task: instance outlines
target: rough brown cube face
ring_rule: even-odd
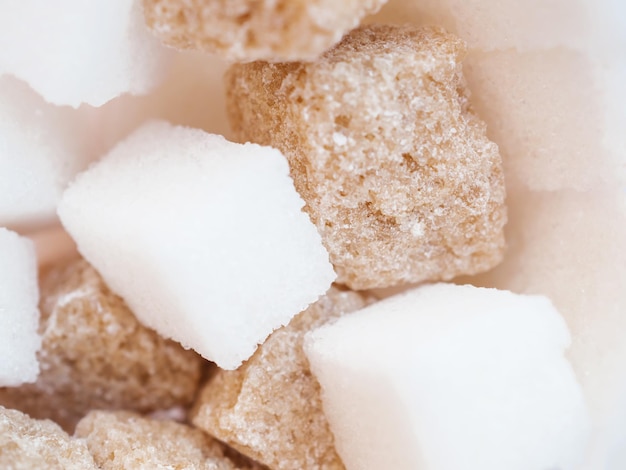
[[[309,331],[345,313],[360,309],[366,305],[366,299],[357,293],[331,288],[328,294],[292,320],[287,326],[275,331],[247,362],[236,371],[219,371],[206,386],[199,398],[193,413],[193,424],[230,445],[244,454],[274,469],[282,470],[305,469],[344,469],[343,465],[334,448],[334,440],[322,410],[319,385],[311,373],[302,346],[303,337]]]
[[[94,411],[81,420],[77,426],[75,436],[85,440],[88,448],[99,468],[106,470],[129,469],[151,469],[164,468],[195,470],[232,470],[258,468],[253,465],[237,465],[224,454],[224,446],[198,430],[185,425],[171,421],[160,421],[146,418],[131,412],[116,412]]]
[[[355,27],[364,16],[375,12],[388,0],[143,0],[146,23],[165,44],[182,49],[196,49],[219,55],[227,59],[240,61],[257,60],[311,60],[339,41],[344,33]]]
[[[485,124],[472,113],[460,65],[466,50],[462,41],[438,29],[372,25],[354,30],[316,62],[275,64],[263,62],[234,65],[226,75],[229,119],[239,140],[274,146],[287,155],[296,187],[306,202],[305,207],[322,236],[341,282],[357,290],[430,280],[448,280],[458,275],[486,271],[500,262],[504,247],[503,227],[506,221],[505,196],[501,159],[496,145],[487,139]]]
[[[0,406],[0,468],[5,469],[23,470],[30,469],[47,469],[88,470],[98,468],[88,451],[85,442],[73,439],[54,422],[47,420],[35,420],[16,410],[6,409]]]
[[[14,388],[0,388],[0,404],[21,410],[36,418],[50,418],[71,431],[78,420],[92,409],[126,409],[149,411],[190,404],[198,387],[203,360],[191,351],[186,351],[178,344],[162,338],[152,331],[142,326],[120,298],[110,292],[96,271],[83,260],[76,260],[49,271],[41,281],[41,330],[43,344],[38,356],[41,366],[41,372],[36,383]]]

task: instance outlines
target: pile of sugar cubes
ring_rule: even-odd
[[[98,469],[341,470],[621,470],[626,468],[626,145],[626,8],[621,0],[143,0],[5,0],[0,3],[0,468]]]

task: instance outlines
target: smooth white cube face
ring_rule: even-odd
[[[77,106],[83,103],[98,106],[123,93],[139,94],[148,92],[158,81],[167,55],[156,39],[150,35],[144,23],[140,0],[91,0],[87,2],[80,0],[4,0],[0,5],[0,73],[11,74],[27,82],[48,101],[55,104]]]
[[[39,318],[38,303],[39,297],[37,279],[37,264],[34,246],[30,241],[4,228],[0,228],[0,386],[18,386],[24,383],[31,383],[35,381],[39,372],[39,365],[36,356],[41,344],[41,340],[37,330]]]
[[[467,286],[438,284],[421,287],[377,303],[312,332],[306,337],[305,348],[313,372],[321,384],[324,409],[336,439],[336,446],[348,470],[388,468],[419,470],[518,470],[575,469],[581,459],[587,441],[588,419],[581,391],[570,366],[562,354],[569,343],[569,335],[564,322],[547,299]]]
[[[75,240],[80,252],[102,275],[111,288],[125,299],[140,321],[227,369],[238,367],[274,329],[284,324],[327,291],[335,276],[315,227],[301,210],[304,204],[294,188],[285,158],[277,150],[252,144],[239,145],[202,131],[172,126],[161,121],[145,125],[116,147],[98,163],[81,175],[64,194],[59,210],[62,223]]]
[[[31,228],[48,223],[56,219],[56,207],[66,184],[88,163],[87,145],[88,139],[74,109],[56,107],[47,103],[26,85],[11,77],[1,77],[0,82],[0,226]]]

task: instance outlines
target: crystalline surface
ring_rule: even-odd
[[[15,470],[46,469],[88,470],[97,468],[83,441],[71,439],[57,424],[47,420],[43,421],[35,420],[20,412],[15,410],[6,409],[0,406],[0,468]]]
[[[548,300],[542,297],[520,296],[504,291],[446,284],[425,286],[374,304],[309,333],[305,338],[304,348],[314,373],[321,385],[323,406],[335,439],[337,450],[348,468],[355,470],[379,468],[440,470],[477,469],[486,470],[575,469],[584,452],[588,428],[587,413],[582,394],[571,367],[562,355],[570,340],[565,324]]]
[[[355,293],[332,288],[328,294],[292,320],[289,325],[274,332],[249,360],[236,371],[219,371],[207,385],[201,394],[195,407],[193,422],[197,426],[249,456],[275,469],[344,469],[343,464],[335,452],[333,438],[321,408],[318,383],[311,375],[307,360],[302,349],[302,339],[307,332],[343,314],[364,307],[367,300]]]
[[[436,28],[416,29],[409,27],[370,26],[355,30],[314,63],[271,64],[263,62],[236,65],[228,72],[228,110],[237,138],[277,147],[287,155],[296,187],[307,203],[306,208],[321,234],[341,281],[356,289],[380,287],[429,279],[447,279],[465,272],[480,272],[498,264],[504,247],[503,228],[506,218],[501,160],[496,146],[485,137],[485,126],[473,113],[467,100],[460,64],[464,54],[464,43]]]
[[[79,111],[81,117],[87,124],[91,148],[97,156],[105,155],[120,141],[148,120],[161,119],[176,125],[201,129],[211,133],[223,135],[228,139],[230,132],[225,110],[225,99],[223,75],[228,67],[227,63],[219,58],[195,51],[176,52],[169,65],[166,76],[161,84],[147,95],[124,95],[116,98],[98,108],[83,106]]]
[[[224,368],[234,369],[252,355],[258,343],[327,291],[335,276],[318,234],[302,208],[303,202],[295,190],[284,157],[276,150],[255,145],[238,145],[197,130],[171,126],[161,121],[145,125],[77,179],[64,195],[59,211],[63,224],[76,241],[80,252],[98,269],[109,286],[123,298],[143,323],[195,350]]]
[[[75,436],[85,439],[88,448],[99,468],[105,470],[128,469],[167,469],[206,470],[232,470],[257,468],[253,466],[238,466],[224,454],[224,446],[200,431],[180,423],[148,419],[134,413],[94,411],[88,414],[77,426]]]
[[[35,250],[31,242],[4,228],[0,228],[0,386],[17,386],[27,382],[34,382],[39,372],[39,364],[35,355],[41,344],[41,340],[37,332],[39,313],[37,306],[39,295],[37,283],[37,266]]]
[[[63,190],[71,178],[86,165],[85,149],[87,142],[75,111],[67,108],[58,108],[46,103],[24,84],[10,77],[0,77],[0,226],[25,227],[47,223],[56,218],[56,206]]]
[[[87,2],[79,0],[62,0],[51,2],[44,0],[4,0],[0,6],[0,74],[12,74],[27,82],[48,101],[60,105],[70,105],[76,107],[82,103],[98,106],[119,95],[129,92],[135,94],[146,93],[157,81],[164,63],[164,54],[157,40],[150,35],[143,21],[140,0],[95,0]]]
[[[230,60],[242,61],[259,59],[268,60],[302,60],[313,59],[340,40],[343,34],[356,26],[363,17],[378,10],[387,0],[211,0],[143,0],[147,24],[166,44],[183,49],[193,48],[220,55]]]
[[[43,345],[39,355],[42,371],[36,383],[16,388],[0,389],[0,404],[20,409],[37,418],[51,418],[71,431],[75,423],[91,409],[132,409],[145,411],[189,404],[195,395],[201,372],[201,358],[140,325],[121,299],[110,292],[94,269],[81,259],[48,271],[42,282],[41,300]]]

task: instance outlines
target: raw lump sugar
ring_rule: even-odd
[[[102,411],[92,411],[78,423],[75,435],[84,440],[98,467],[104,470],[131,469],[178,468],[189,470],[258,470],[262,468],[253,463],[237,463],[229,458],[225,446],[198,430],[184,424],[171,421],[150,419],[135,413],[123,411],[110,412]]]
[[[353,30],[334,48],[312,63],[276,63],[258,62],[234,65],[227,74],[227,108],[237,139],[277,147],[287,156],[297,190],[306,202],[305,208],[318,228],[341,282],[357,290],[430,280],[448,280],[458,275],[486,271],[501,261],[504,247],[503,227],[506,221],[505,194],[501,159],[496,145],[488,140],[484,123],[472,113],[460,66],[466,50],[462,41],[440,29],[370,25]]]
[[[343,470],[344,466],[334,449],[334,440],[322,410],[318,384],[311,374],[302,346],[303,337],[309,331],[345,314],[364,307],[370,301],[361,295],[333,287],[324,297],[294,318],[288,325],[274,332],[268,339],[244,365],[235,371],[218,371],[200,394],[193,413],[193,423],[210,434],[229,444],[244,454],[277,470],[308,469]]]
[[[55,423],[49,420],[37,420],[29,418],[26,414],[0,406],[0,468],[15,470],[48,469],[79,470],[96,470],[97,468],[83,441],[73,439]]]

